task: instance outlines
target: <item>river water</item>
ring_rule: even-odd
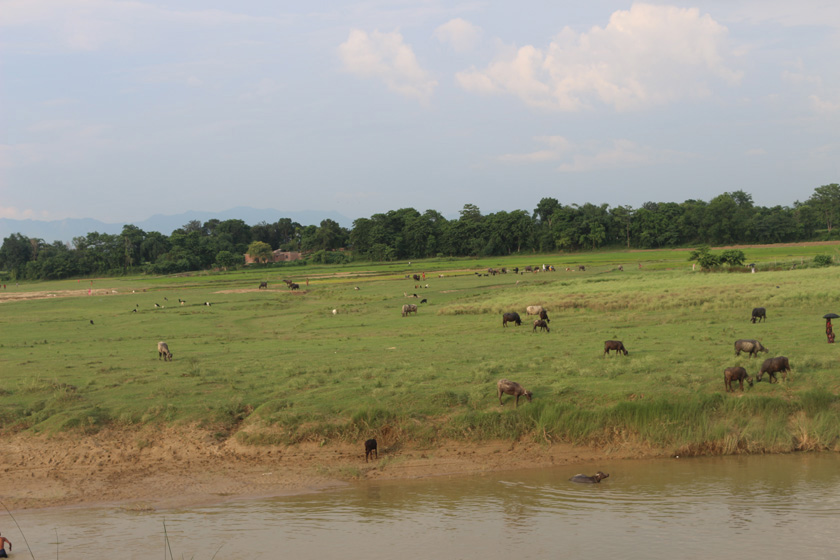
[[[505,559],[519,558],[620,559],[800,559],[837,558],[840,554],[840,454],[825,453],[770,456],[621,461],[466,477],[441,477],[420,480],[360,483],[336,490],[193,509],[137,513],[115,508],[42,510],[15,512],[23,537],[6,513],[0,514],[0,529],[15,544],[13,558],[30,558],[23,535],[36,559],[252,559]],[[567,478],[579,472],[592,474],[599,469],[611,475],[599,484],[572,484]]]

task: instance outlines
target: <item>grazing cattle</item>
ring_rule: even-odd
[[[299,284],[293,282],[289,284],[289,286],[290,290],[295,291],[293,290],[298,290],[300,286],[299,285]]]
[[[506,267],[502,267],[500,271],[502,274],[506,274],[507,273],[507,269]]]
[[[494,276],[499,272],[496,269],[492,268],[488,268],[487,271],[490,274]]]
[[[378,458],[378,452],[377,443],[376,439],[369,439],[365,441],[365,454],[366,462],[368,462],[369,458],[374,453],[377,460]]]
[[[416,314],[418,309],[416,304],[406,304],[402,306],[402,316],[404,317],[413,312],[414,313]]]
[[[539,312],[539,316],[541,320],[543,320],[547,323],[548,323],[550,322],[550,318],[549,320],[547,313],[544,309]]]
[[[742,392],[744,391],[744,379],[748,382],[749,387],[753,387],[753,381],[748,375],[746,369],[742,367],[732,367],[724,369],[724,376],[725,388],[727,392],[734,392],[731,385],[733,381],[738,381]]]
[[[741,352],[748,352],[750,358],[757,355],[760,352],[769,352],[761,343],[756,340],[748,339],[740,339],[735,342],[735,352],[736,356],[739,356]]]
[[[550,332],[550,330],[547,324],[544,320],[539,319],[534,321],[533,328],[533,332],[537,332],[536,331],[538,327],[542,331]]]
[[[573,482],[580,483],[598,483],[602,480],[609,477],[609,474],[598,471],[595,475],[589,476],[582,474],[578,474],[568,479]]]
[[[586,269],[584,265],[579,265],[578,268],[579,271],[585,271]]]
[[[263,288],[267,289],[267,282],[261,282],[258,289],[263,289]]]
[[[427,299],[425,298],[421,300],[420,303],[423,304],[427,303]]]
[[[526,314],[529,315],[538,315],[544,310],[542,306],[528,306],[526,309]]]
[[[618,353],[623,352],[624,355],[628,355],[628,352],[621,341],[607,340],[604,344],[604,354],[607,355],[612,349]]]
[[[213,304],[210,302],[204,302],[204,305],[209,307],[210,306]]]
[[[337,309],[334,309],[333,308],[332,313],[334,316],[337,315],[338,312]]]
[[[163,356],[164,361],[172,361],[173,356],[169,349],[169,348],[166,342],[160,341],[157,346],[159,354],[159,361]]]
[[[619,265],[618,269],[619,271],[623,271],[624,269],[623,270],[623,265]]]
[[[525,396],[529,402],[531,402],[532,396],[532,392],[525,389],[518,383],[504,379],[500,379],[497,383],[497,389],[500,405],[503,405],[501,397],[504,394],[515,396],[515,407],[518,407],[518,401],[520,396]]]
[[[179,302],[182,307],[186,302],[184,301],[186,300],[181,300],[179,297]]]
[[[782,381],[786,381],[787,374],[790,370],[790,366],[788,358],[780,355],[779,357],[769,358],[764,361],[756,378],[756,382],[760,382],[764,373],[768,373],[769,381],[771,383],[777,382],[776,373],[782,372]]]
[[[762,307],[752,309],[751,321],[752,323],[761,322],[762,320],[766,320],[766,310]]]
[[[532,266],[530,265],[528,265],[524,267],[524,271],[528,272],[532,272],[533,270]]]
[[[518,274],[519,273],[519,269],[518,267],[514,267],[513,272],[514,270],[514,274]]]
[[[508,313],[503,313],[503,327],[506,327],[507,322],[514,322],[517,326],[521,325],[521,320],[519,314],[515,312]]]
[[[413,277],[414,280],[419,282],[421,280],[421,276],[418,274],[414,274]]]

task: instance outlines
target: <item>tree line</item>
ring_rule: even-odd
[[[327,218],[317,225],[304,226],[287,218],[250,226],[239,219],[192,221],[167,236],[125,224],[120,234],[90,233],[66,243],[58,241],[49,243],[17,233],[5,238],[0,249],[0,274],[9,279],[58,279],[77,276],[138,273],[166,274],[243,265],[245,252],[267,261],[270,250],[300,251],[307,255],[307,262],[340,263],[351,259],[385,261],[448,256],[494,256],[521,253],[593,250],[606,247],[645,249],[696,245],[763,244],[835,238],[834,224],[840,214],[840,184],[830,184],[816,188],[810,199],[789,206],[756,207],[750,194],[743,191],[726,192],[708,201],[646,202],[639,207],[586,204],[565,205],[554,198],[544,197],[530,214],[525,210],[504,211],[483,215],[477,206],[466,203],[457,219],[449,220],[433,209],[422,213],[410,207],[355,220],[350,230]]]

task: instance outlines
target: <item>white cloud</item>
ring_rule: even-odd
[[[501,162],[528,164],[550,162],[560,162],[556,169],[561,172],[585,172],[602,169],[639,167],[677,161],[688,157],[688,155],[671,150],[662,150],[640,145],[627,139],[619,139],[607,144],[595,142],[591,143],[576,144],[561,136],[541,136],[534,139],[541,144],[546,144],[545,148],[533,152],[521,154],[505,154],[498,158]]]
[[[390,90],[418,100],[427,103],[438,84],[425,70],[421,68],[411,47],[405,44],[402,36],[399,32],[383,33],[376,31],[369,34],[361,30],[355,29],[350,32],[348,39],[338,47],[339,55],[346,70],[356,75],[381,79]]]
[[[435,30],[434,35],[441,43],[449,43],[456,52],[466,52],[474,49],[478,43],[481,35],[481,29],[469,22],[461,18],[455,18],[440,26]]]
[[[827,100],[823,99],[817,95],[809,95],[809,100],[813,109],[818,113],[825,114],[837,113],[840,109],[840,102]]]
[[[629,11],[614,11],[606,28],[595,27],[582,34],[565,27],[544,49],[531,45],[508,49],[484,70],[473,69],[457,74],[456,78],[463,88],[481,93],[505,93],[514,95],[530,106],[563,111],[578,111],[600,103],[625,111],[669,103],[680,99],[710,96],[712,82],[719,81],[735,84],[742,75],[728,67],[727,29],[707,15],[701,15],[699,10],[634,3]]]

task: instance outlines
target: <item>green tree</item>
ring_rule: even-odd
[[[818,211],[826,225],[829,235],[838,216],[840,213],[840,184],[835,183],[815,188],[814,194],[809,198],[808,202]]]
[[[0,267],[10,272],[12,278],[16,278],[20,277],[24,270],[27,262],[33,258],[31,246],[29,238],[19,233],[15,233],[4,239],[3,245],[0,248]]]
[[[248,247],[247,251],[248,255],[257,262],[269,262],[273,257],[271,246],[265,242],[259,241],[253,241]],[[217,257],[217,263],[218,261],[218,255]],[[221,253],[226,251],[222,251]]]
[[[224,270],[240,265],[244,263],[244,256],[233,253],[232,252],[222,250],[216,256],[216,264]],[[263,242],[254,242],[258,244]]]

